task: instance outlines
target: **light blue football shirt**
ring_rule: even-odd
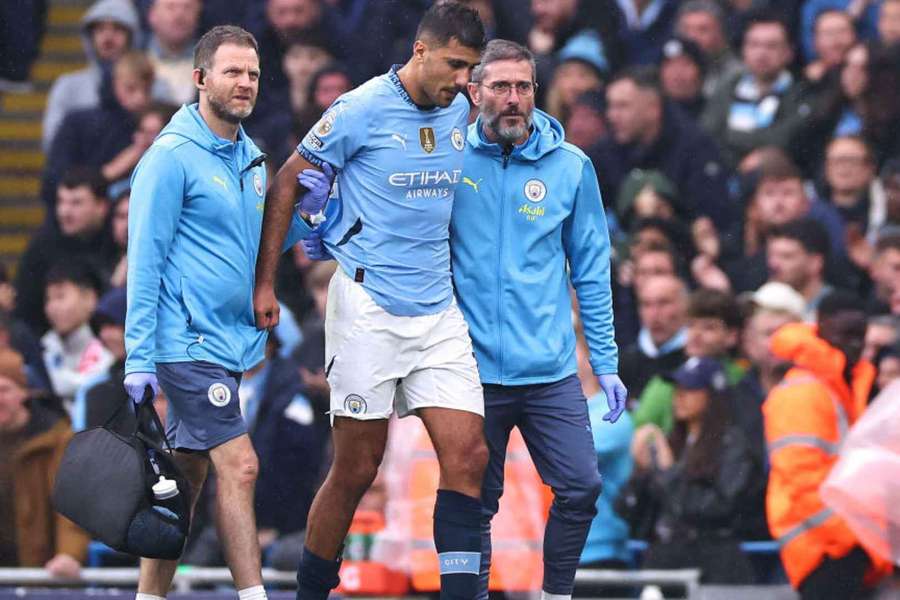
[[[313,164],[329,163],[338,170],[337,183],[328,207],[323,239],[326,247],[349,277],[360,282],[376,303],[389,313],[401,316],[433,315],[447,307],[452,299],[449,245],[449,224],[456,185],[461,179],[469,103],[460,93],[448,108],[421,109],[415,105],[401,83],[394,67],[386,74],[374,78],[337,99],[299,144],[297,151]]]

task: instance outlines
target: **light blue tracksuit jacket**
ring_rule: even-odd
[[[218,137],[208,128],[195,104],[181,107],[142,158],[133,175],[129,211],[126,340],[126,372],[155,372],[156,362],[208,361],[240,373],[262,362],[267,333],[255,328],[252,298],[266,190],[266,173],[264,164],[250,165],[263,154],[240,127],[236,143]],[[310,228],[295,214],[285,245],[285,249],[309,234]]]
[[[484,137],[481,118],[469,127],[462,182],[457,186],[451,224],[452,270],[458,301],[469,326],[483,384],[519,385],[554,382],[577,372],[569,285],[570,280],[576,291],[594,372],[598,375],[617,373],[618,357],[614,337],[610,283],[610,249],[608,232],[595,171],[590,160],[577,147],[565,142],[562,126],[545,112],[533,111],[533,132],[527,142],[508,153]]]

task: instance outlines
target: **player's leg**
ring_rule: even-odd
[[[488,457],[483,428],[484,399],[467,326],[457,306],[453,304],[430,321],[428,328],[417,341],[416,366],[403,380],[397,404],[398,415],[402,416],[414,410],[423,421],[436,451],[440,466],[440,478],[434,514],[434,539],[438,554],[441,579],[441,598],[457,598],[469,600],[477,596],[481,556],[481,484]]]
[[[489,458],[484,474],[481,492],[482,512],[481,535],[482,535],[480,577],[478,599],[483,600],[488,599],[488,588],[491,559],[491,521],[499,509],[499,500],[503,493],[505,460],[510,433],[519,416],[521,403],[512,395],[503,393],[502,386],[484,386],[484,431],[489,453]]]
[[[243,434],[213,448],[208,452],[216,475],[215,517],[216,526],[226,563],[229,567],[237,590],[247,590],[262,585],[261,570],[261,559],[253,505],[255,485],[259,469],[257,457],[248,435]]]
[[[376,305],[360,285],[351,280],[339,266],[329,285],[325,327],[326,341],[326,374],[330,387],[330,412],[332,420],[333,461],[325,481],[314,499],[309,511],[304,549],[298,569],[298,600],[324,600],[339,581],[339,552],[360,499],[375,478],[385,450],[389,417],[392,411],[397,379],[402,376],[396,370],[403,361],[402,338],[394,335],[412,320],[392,316]]]
[[[170,587],[179,561],[141,558],[138,588],[138,594],[145,594],[165,598]],[[209,460],[205,453],[185,453],[175,451],[174,459],[182,473],[189,483],[191,490],[191,509],[193,513],[195,507],[208,473]]]
[[[544,578],[543,589],[545,597],[571,598],[575,573],[591,522],[596,514],[596,501],[601,489],[601,483],[586,402],[578,378],[573,375],[561,381],[532,389],[524,399],[523,414],[519,427],[540,476],[553,490],[554,498],[544,536]]]
[[[334,451],[333,461],[325,481],[314,498],[308,517],[304,551],[298,571],[298,600],[325,599],[332,588],[338,585],[339,553],[358,503],[374,479],[383,456],[387,439],[388,419],[362,420],[346,417],[335,417],[332,435]]]
[[[483,418],[475,413],[439,407],[429,407],[418,410],[435,448],[440,466],[440,478],[434,512],[434,540],[437,551],[441,576],[441,599],[471,600],[477,596],[481,558],[481,533],[482,507],[480,499],[481,485],[488,452],[483,433]]]

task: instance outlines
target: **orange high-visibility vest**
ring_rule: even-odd
[[[540,590],[542,583],[542,540],[552,494],[537,474],[520,433],[515,428],[510,437],[504,471],[504,490],[498,514],[492,519],[492,560],[489,589],[503,591],[521,591]],[[412,544],[410,560],[412,586],[419,591],[436,591],[441,588],[437,555],[433,541],[433,510],[439,478],[438,460],[424,427],[414,442],[416,448],[412,460],[409,490],[412,509]]]
[[[838,558],[845,556],[856,546],[862,545],[844,521],[822,502],[819,490],[838,458],[841,445],[848,429],[864,411],[875,374],[874,366],[862,361],[852,371],[852,390],[843,379],[844,355],[816,335],[815,327],[804,324],[790,324],[780,329],[774,334],[771,342],[773,353],[795,365],[786,375],[783,381],[771,391],[764,404],[765,430],[771,467],[766,502],[770,531],[779,544],[782,561],[791,584],[796,588],[821,564],[825,557]],[[866,576],[866,583],[872,584],[891,572],[891,565],[867,549],[872,565]]]

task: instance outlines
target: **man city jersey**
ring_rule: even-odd
[[[461,177],[469,104],[461,93],[448,108],[421,109],[414,104],[398,78],[396,65],[389,73],[375,78],[338,98],[298,145],[298,152],[313,164],[329,163],[338,170],[337,183],[329,206],[322,240],[348,276],[360,282],[375,302],[389,313],[403,317],[439,313],[452,301],[449,248],[449,225],[455,189]]]

